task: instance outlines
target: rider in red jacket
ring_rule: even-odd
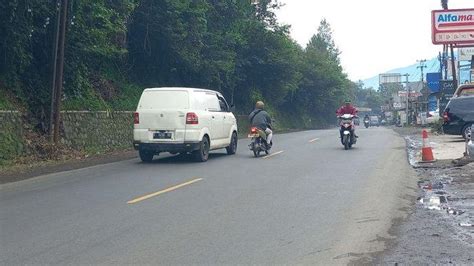
[[[353,107],[350,100],[346,100],[345,103],[345,105],[341,106],[336,112],[337,116],[341,116],[345,114],[350,114],[356,116],[358,111],[354,106]]]
[[[344,105],[339,108],[336,112],[336,113],[338,117],[343,115],[346,114],[350,114],[356,116],[357,116],[358,110],[352,105],[350,100],[346,100]],[[355,137],[358,138],[357,134],[355,132],[355,125],[352,130]],[[341,140],[342,142],[343,133],[341,130],[340,133]]]

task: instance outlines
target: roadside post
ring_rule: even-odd
[[[465,154],[465,156],[471,159],[474,159],[474,144],[472,141],[472,129],[473,127],[471,126],[468,131],[468,133],[466,137]]]

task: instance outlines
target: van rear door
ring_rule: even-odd
[[[184,142],[184,134],[186,127],[186,113],[189,108],[189,98],[188,91],[172,90],[150,90],[143,93],[138,106],[137,111],[139,114],[140,123],[134,127],[137,129],[148,130],[148,140],[152,142]]]

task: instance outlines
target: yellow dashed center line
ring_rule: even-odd
[[[309,140],[309,143],[312,143],[320,139],[318,138],[314,138],[316,139]]]
[[[136,198],[127,202],[127,204],[132,204],[140,202],[165,193],[175,190],[180,188],[194,183],[199,181],[204,180],[201,178],[197,178],[187,182],[170,187],[166,189],[149,194]]]
[[[282,153],[285,151],[279,151],[274,153],[273,153],[266,156],[262,157],[262,159],[267,159]]]

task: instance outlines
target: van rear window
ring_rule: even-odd
[[[472,87],[467,87],[462,89],[459,95],[460,96],[473,96],[474,94],[474,86]]]
[[[142,96],[139,103],[138,109],[189,109],[189,99],[187,91],[161,91],[146,91]]]

